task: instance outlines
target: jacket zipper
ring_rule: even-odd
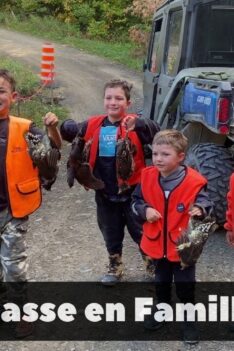
[[[167,256],[167,221],[168,205],[168,198],[165,197],[165,192],[164,195],[164,201],[165,205],[164,210],[164,217],[163,230],[164,240],[163,257],[166,258]]]
[[[5,180],[6,193],[7,201],[7,207],[10,213],[11,213],[11,208],[9,192],[8,184],[7,169],[7,155],[9,147],[9,136],[10,122],[10,118],[9,116],[7,127],[6,139],[6,143],[4,159],[4,163],[5,167],[4,166]]]

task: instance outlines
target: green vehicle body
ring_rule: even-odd
[[[186,163],[197,169],[208,178],[208,190],[215,204],[215,211],[219,223],[225,223],[226,197],[230,175],[234,170],[233,148],[234,138],[234,0],[168,0],[154,13],[152,29],[147,56],[143,66],[144,74],[143,89],[144,101],[142,115],[155,120],[159,123],[162,129],[171,128],[181,130],[189,139],[189,148]]]

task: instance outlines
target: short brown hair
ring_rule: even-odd
[[[11,91],[14,92],[16,89],[16,82],[14,78],[10,72],[6,69],[0,69],[0,77],[1,77],[7,81],[8,81],[11,87]]]
[[[167,129],[157,133],[154,138],[153,141],[152,145],[160,145],[164,144],[171,145],[178,153],[185,152],[186,152],[187,147],[188,143],[188,139],[179,131],[172,129]]]
[[[124,91],[127,101],[131,100],[130,99],[130,93],[133,85],[129,83],[125,80],[113,79],[106,83],[104,87],[104,94],[107,88],[111,88],[120,87]]]

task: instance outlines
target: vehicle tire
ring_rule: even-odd
[[[228,149],[223,146],[210,143],[202,143],[200,144],[195,144],[189,149],[185,160],[185,164],[199,171],[203,175],[205,176],[208,181],[207,190],[209,194],[211,200],[213,201],[215,214],[218,224],[224,224],[226,215],[227,201],[227,193],[229,185],[229,179],[231,174],[234,170],[234,160],[232,155]]]

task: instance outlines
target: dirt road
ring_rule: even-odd
[[[105,269],[106,255],[102,238],[97,227],[93,194],[91,191],[87,192],[77,185],[70,190],[66,183],[65,164],[69,145],[64,145],[59,177],[51,192],[45,192],[43,205],[31,218],[31,229],[28,234],[29,256],[30,269],[29,274],[31,281],[97,281]],[[71,111],[71,117],[81,121],[89,115],[102,112],[102,101],[103,85],[107,80],[118,77],[126,79],[134,84],[133,100],[135,104],[134,109],[141,101],[141,74],[137,74],[126,69],[121,66],[66,46],[55,44],[57,83],[64,88],[65,98],[64,102]],[[172,351],[186,350],[191,348],[185,346],[180,342],[67,342],[20,342],[1,342],[0,350],[31,351],[47,350],[70,351],[151,351],[155,350]],[[224,233],[220,232],[214,234],[208,242],[197,268],[197,279],[204,281],[234,281],[233,258],[234,252],[225,244]],[[34,72],[39,72],[42,40],[0,29],[0,61],[3,54],[26,62]],[[144,276],[144,269],[137,249],[126,235],[124,254],[124,260],[126,268],[125,280],[141,280]],[[196,350],[221,350],[231,351],[234,346],[234,342],[201,342]]]

